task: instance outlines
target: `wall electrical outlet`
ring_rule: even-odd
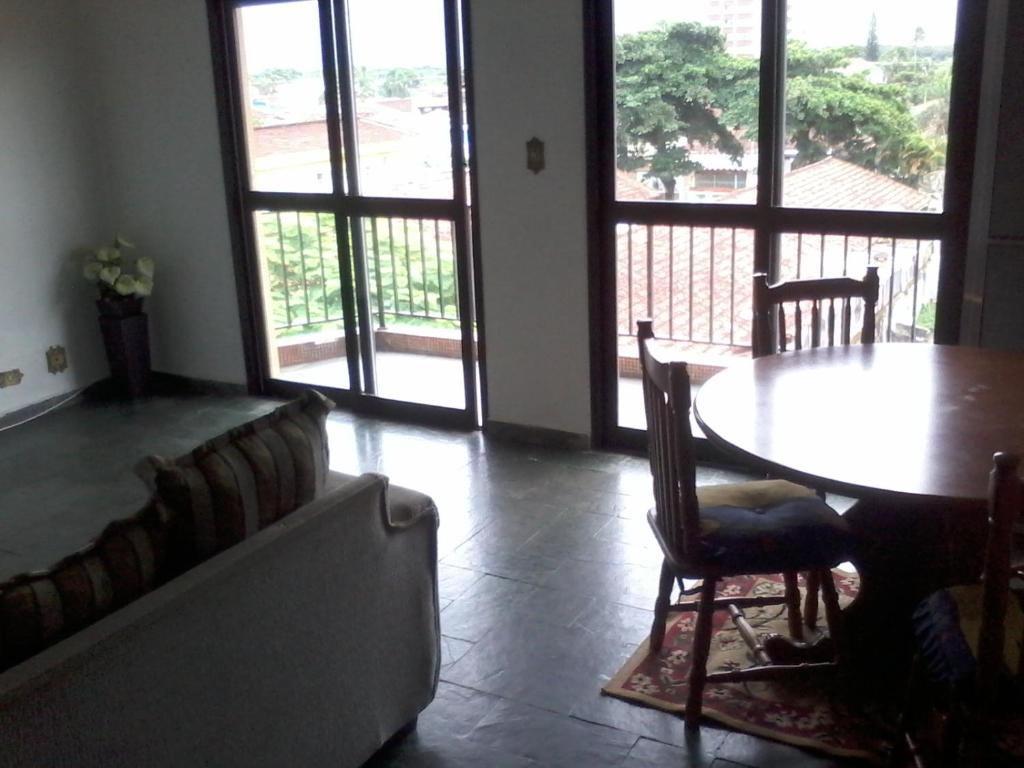
[[[68,366],[67,359],[67,354],[65,348],[56,344],[47,349],[46,353],[47,367],[50,374],[57,374],[66,371]]]
[[[13,369],[0,372],[0,388],[6,388],[20,384],[24,376],[21,370],[17,369]]]

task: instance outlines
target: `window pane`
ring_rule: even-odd
[[[457,267],[455,257],[453,222],[446,220],[381,217],[361,220],[373,321],[378,395],[386,398],[458,408],[465,408]]]
[[[434,198],[453,197],[451,142],[443,3],[439,0],[350,0],[350,31],[355,86],[361,195],[375,196]]]
[[[758,150],[757,145],[761,0],[620,0],[615,3],[616,135],[616,195],[619,200],[662,200],[752,204],[756,197]]]
[[[327,213],[259,211],[254,214],[266,321],[266,333],[272,378],[344,388],[350,387],[346,354],[341,291],[341,279],[335,216]]]
[[[884,4],[843,0],[790,0],[788,14],[784,204],[793,207],[899,211],[941,211],[942,204],[957,0],[908,0]]]
[[[635,332],[637,319],[653,318],[655,336],[675,346],[688,362],[694,394],[701,383],[718,370],[750,356],[752,312],[752,282],[754,251],[754,231],[745,229],[625,224],[617,225],[616,250],[619,399],[619,425],[629,427],[646,428]]]
[[[332,190],[317,2],[313,0],[243,7],[237,11],[241,83],[245,92],[243,103],[251,183],[254,190],[284,192],[328,192]]]
[[[869,237],[788,232],[780,235],[779,277],[783,280],[811,278],[848,276],[860,279],[865,275],[868,265],[877,265],[880,287],[876,310],[876,341],[933,341],[940,255],[940,241],[882,236]],[[854,328],[860,328],[860,307],[858,301],[854,306]]]

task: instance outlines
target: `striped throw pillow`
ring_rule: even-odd
[[[324,489],[329,463],[326,417],[334,404],[321,394],[309,389],[301,398],[208,441],[185,456],[171,460],[152,455],[143,461],[138,471],[142,477],[152,476],[158,497],[176,514],[175,539],[170,548],[181,555],[178,569],[187,568],[244,539],[317,497]]]
[[[97,540],[85,549],[62,560],[48,570],[16,576],[0,585],[0,671],[20,662],[155,588],[165,579],[169,526],[168,510],[157,501],[151,501],[143,510],[130,518],[110,523]]]

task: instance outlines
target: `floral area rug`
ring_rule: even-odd
[[[827,674],[803,680],[707,684],[703,699],[703,715],[732,729],[837,756],[862,758],[876,762],[884,760],[891,744],[892,733],[884,724],[892,718],[844,699],[837,679]],[[604,694],[674,713],[683,713],[688,691],[691,640],[696,616],[693,612],[671,614],[662,651],[651,655],[646,639],[623,667],[603,689]],[[740,668],[752,664],[748,648],[725,611],[716,611],[708,672]],[[780,576],[738,577],[724,581],[719,588],[719,596],[783,594],[784,588]],[[743,609],[755,632],[788,634],[785,607],[779,606]],[[834,578],[843,604],[850,602],[859,587],[856,575],[837,571]],[[818,616],[825,616],[822,605]]]

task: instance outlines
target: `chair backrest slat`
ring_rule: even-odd
[[[843,345],[849,345],[851,341],[852,311],[852,301],[848,298],[843,299],[842,318],[842,325],[841,336]]]
[[[835,300],[841,300],[840,338],[843,345],[851,344],[852,337],[852,299],[859,299],[863,304],[863,320],[859,342],[866,344],[875,342],[875,315],[879,289],[878,267],[869,266],[863,279],[858,280],[850,277],[793,280],[770,284],[765,273],[754,274],[754,317],[752,343],[755,357],[787,351],[788,342],[791,337],[795,350],[804,348],[804,320],[801,302],[809,302],[811,306],[808,340],[812,348],[822,345],[822,324],[827,322],[827,341],[829,346],[835,345]],[[791,334],[785,324],[784,304],[792,304],[794,322]],[[827,321],[822,318],[821,303],[828,300]]]
[[[653,480],[658,529],[665,542],[683,559],[695,555],[699,537],[699,511],[696,499],[696,459],[689,417],[691,397],[690,381],[685,363],[658,347],[653,332],[651,321],[642,319],[638,324],[639,353],[648,430],[649,455]]]
[[[803,347],[803,336],[802,338],[803,320],[801,306],[799,302],[795,303],[794,316],[794,325],[795,347],[796,350],[801,350]]]

